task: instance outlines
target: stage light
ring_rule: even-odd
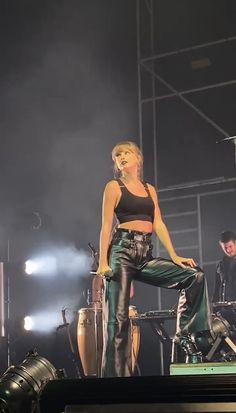
[[[27,260],[25,263],[25,272],[27,275],[31,275],[35,273],[38,269],[39,266],[37,262],[32,260]]]
[[[56,257],[47,255],[48,256],[45,255],[34,259],[26,260],[24,269],[26,274],[29,275],[50,276],[55,276],[57,272],[57,262]]]
[[[56,276],[58,273],[65,274],[66,277],[74,278],[84,274],[90,270],[91,259],[87,252],[81,250],[77,250],[75,246],[71,245],[67,245],[65,246],[47,246],[47,250],[44,251],[42,250],[25,262],[24,269],[25,273],[29,275],[50,276]]]
[[[30,331],[37,332],[41,334],[47,334],[51,332],[56,331],[56,329],[61,323],[61,310],[64,306],[60,303],[54,303],[49,306],[44,308],[44,309],[26,316],[24,318],[22,322],[22,326],[26,331]],[[70,316],[70,321],[73,321],[73,313]]]
[[[24,329],[27,331],[31,331],[34,327],[35,324],[33,318],[31,316],[27,316],[25,317],[24,318]]]
[[[38,353],[34,350],[28,353],[25,360],[19,366],[12,366],[7,369],[0,380],[0,413],[32,413],[37,411],[39,398],[41,392],[43,388],[50,380],[54,380],[59,378],[59,373],[51,363],[46,359],[38,355]]]

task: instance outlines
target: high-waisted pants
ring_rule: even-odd
[[[130,287],[132,280],[140,281],[155,286],[179,290],[180,294],[177,312],[177,328],[176,332],[177,336],[201,331],[209,330],[210,326],[210,316],[207,289],[203,272],[199,267],[195,268],[183,268],[177,265],[173,261],[160,258],[152,259],[152,253],[151,234],[119,229],[114,234],[109,250],[109,264],[113,272],[113,277],[109,280],[105,280],[104,299],[104,344],[101,377],[128,376],[131,374],[131,365],[129,348],[129,327],[130,323],[128,314],[129,306]]]

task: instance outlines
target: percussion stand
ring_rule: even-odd
[[[98,309],[102,309],[102,290],[100,285],[99,284],[102,279],[101,278],[97,276],[96,272],[92,271],[90,273],[94,275],[93,281],[92,284],[92,303],[91,303],[94,310],[94,328],[95,340],[96,370],[96,377],[100,377],[101,375],[99,363],[99,351],[98,347],[99,341],[99,320],[99,314]]]
[[[98,314],[97,307],[98,303],[96,302],[94,302],[94,320],[95,338],[95,350],[96,368],[96,376],[97,378],[100,377],[100,373],[98,361]]]
[[[102,296],[102,286],[103,282],[101,278],[97,275],[96,271],[98,267],[99,263],[98,257],[98,253],[92,244],[89,241],[88,246],[91,251],[93,260],[92,269],[93,270],[89,272],[94,276],[92,283],[92,303],[94,310],[94,316],[95,342],[96,364],[96,376],[99,377],[101,376],[100,371],[100,367],[98,361],[99,361],[98,354],[98,341],[99,343],[98,336],[99,331],[98,326],[99,321],[98,318],[98,308],[101,308]]]
[[[79,352],[76,358],[76,353],[74,348],[73,341],[71,335],[70,329],[69,328],[69,324],[66,319],[66,309],[62,309],[61,314],[62,312],[62,316],[63,324],[59,326],[58,327],[57,329],[66,327],[66,330],[67,334],[70,348],[72,357],[72,361],[75,367],[76,373],[78,378],[83,378],[85,377],[83,368]]]

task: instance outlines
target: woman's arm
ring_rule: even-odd
[[[154,187],[150,185],[149,184],[150,193],[152,197],[155,207],[153,226],[153,229],[156,234],[167,251],[171,259],[177,264],[184,268],[185,268],[187,263],[188,266],[195,267],[196,265],[193,259],[189,258],[179,257],[176,253],[171,240],[170,237],[168,230],[165,224],[162,219],[160,209],[158,204],[158,200],[156,191]]]
[[[115,206],[116,206],[118,194],[118,189],[116,181],[109,181],[106,186],[103,194],[102,217],[102,222],[100,234],[100,247],[99,262],[99,266],[96,274],[102,274],[109,269],[107,258],[108,249],[109,245],[112,226]]]

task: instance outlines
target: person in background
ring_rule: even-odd
[[[214,291],[212,299],[213,302],[236,301],[236,234],[231,231],[225,231],[220,234],[219,244],[224,254],[222,258],[217,265],[216,269]]]
[[[186,354],[186,362],[198,363],[202,361],[202,355],[198,350],[192,338],[192,333],[209,331],[211,322],[207,290],[203,272],[196,264],[192,258],[185,258],[177,255],[172,244],[167,228],[162,219],[155,187],[141,180],[142,172],[143,156],[135,142],[125,141],[117,144],[112,151],[112,157],[117,178],[108,182],[104,190],[102,220],[100,236],[100,245],[99,266],[96,273],[104,278],[104,342],[102,368],[102,377],[118,377],[131,375],[131,360],[128,341],[129,323],[128,311],[131,281],[136,280],[155,286],[179,290],[180,296],[178,305],[177,318],[176,340]],[[168,252],[170,259],[152,258],[152,233],[156,234]],[[112,228],[114,213],[119,223],[112,235]]]

